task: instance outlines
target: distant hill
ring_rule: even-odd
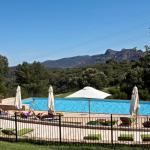
[[[104,63],[108,60],[112,59],[116,61],[128,61],[137,60],[144,55],[144,52],[142,50],[130,49],[123,49],[120,51],[116,51],[111,49],[107,49],[105,53],[106,54],[101,54],[90,56],[89,55],[79,56],[72,57],[59,59],[57,60],[48,60],[41,63],[46,67],[51,68],[68,68],[79,67],[88,65]]]

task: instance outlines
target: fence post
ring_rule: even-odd
[[[111,142],[113,148],[113,124],[112,113],[111,115]]]
[[[17,113],[15,111],[15,130],[16,140],[15,138],[16,142],[18,141],[17,128]]]
[[[61,114],[59,114],[59,141],[61,144]]]
[[[146,120],[146,125],[148,125],[149,121],[148,114]],[[149,144],[150,143],[146,142],[146,148],[149,150]],[[146,134],[148,137],[148,130],[149,130],[147,126],[146,128]],[[145,123],[145,118],[144,121]]]

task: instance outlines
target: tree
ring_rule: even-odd
[[[141,67],[142,69],[143,67],[143,77],[144,85],[149,91],[150,93],[150,85],[149,87],[150,83],[150,54],[149,54],[144,57],[140,59],[139,64]]]
[[[6,87],[5,83],[8,72],[8,61],[6,57],[1,55],[0,56],[0,97],[5,97],[6,95],[7,88]]]
[[[43,96],[47,94],[48,85],[49,81],[48,70],[38,62],[33,62],[35,63],[30,64],[24,61],[22,65],[18,65],[15,72],[16,78],[16,83],[22,86],[23,90],[23,95],[26,96],[39,96],[43,95]]]
[[[150,53],[150,46],[149,45],[145,45],[144,47],[147,55]]]

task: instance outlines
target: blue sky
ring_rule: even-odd
[[[136,46],[143,49],[145,44],[150,44],[150,36],[148,33],[148,27],[150,27],[150,16],[149,18],[150,10],[149,8],[150,4],[150,0],[0,0],[0,54],[7,56],[10,66],[16,65],[24,61],[33,62],[34,60],[39,61],[43,61],[49,59],[55,59],[79,55],[91,55],[104,53],[106,49],[111,48],[117,50],[124,48],[131,48]]]

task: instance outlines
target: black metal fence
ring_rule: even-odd
[[[150,145],[150,123],[149,116],[140,117],[140,116],[132,118],[128,117],[114,117],[111,115],[108,117],[65,117],[61,115],[57,115],[52,117],[41,119],[35,116],[25,118],[20,116],[16,113],[13,115],[0,115],[0,140],[10,140],[19,141],[24,140],[29,141],[48,142],[71,143],[75,143],[104,144],[108,144],[114,146],[119,144],[123,144],[136,145],[146,146]]]

